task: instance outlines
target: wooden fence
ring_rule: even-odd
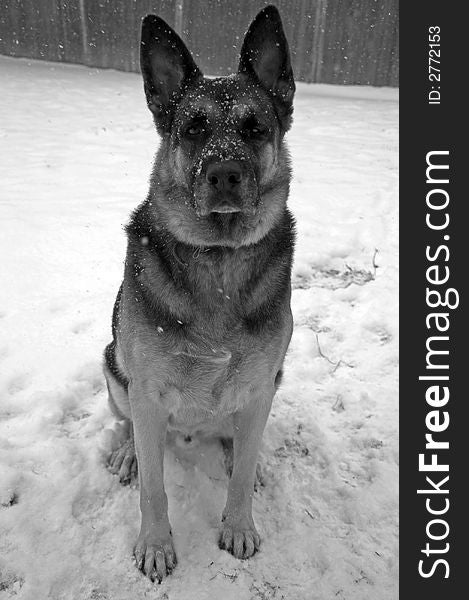
[[[149,13],[159,14],[182,35],[203,71],[209,75],[227,74],[236,70],[238,53],[249,22],[262,7],[272,2],[267,0],[0,0],[0,54],[67,62],[138,72],[140,18]],[[292,59],[296,80],[340,84],[362,84],[380,86],[397,86],[399,61],[398,42],[398,0],[274,0],[281,13],[292,54]]]

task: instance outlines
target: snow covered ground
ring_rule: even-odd
[[[286,372],[265,433],[262,456],[267,481],[254,500],[254,517],[263,538],[262,551],[249,561],[239,561],[217,547],[217,529],[227,490],[220,449],[216,443],[198,446],[193,454],[170,442],[166,460],[167,490],[179,567],[161,586],[153,585],[134,568],[130,553],[139,528],[138,490],[124,488],[104,467],[113,427],[100,366],[102,349],[110,338],[111,311],[122,274],[125,244],[122,227],[132,209],[144,198],[156,139],[138,75],[0,57],[1,96],[0,174],[0,599],[132,600],[136,598],[175,600],[389,600],[397,598],[397,501],[398,485],[397,388],[398,366],[397,91],[298,84],[294,126],[288,137],[295,168],[290,204],[298,223],[298,240],[293,280],[294,335],[286,362]]]

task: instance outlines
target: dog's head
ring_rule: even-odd
[[[290,127],[295,87],[287,42],[277,8],[271,6],[262,10],[253,21],[245,37],[241,52],[238,73],[227,77],[204,78],[185,45],[176,33],[159,17],[150,14],[143,20],[141,42],[141,66],[147,103],[162,139],[152,178],[151,199],[159,218],[180,241],[201,246],[220,245],[237,246],[255,243],[268,232],[284,213],[290,177],[289,159],[283,143],[284,134]]]

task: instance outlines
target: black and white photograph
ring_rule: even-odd
[[[398,600],[399,590],[399,0],[0,0],[0,600]],[[418,156],[425,183],[425,154]],[[418,548],[411,568],[418,570]]]

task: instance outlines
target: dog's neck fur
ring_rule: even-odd
[[[135,212],[127,229],[129,243],[126,266],[148,310],[165,314],[185,323],[199,317],[204,313],[212,314],[216,311],[228,314],[241,314],[247,318],[251,315],[259,320],[259,310],[264,306],[268,307],[268,317],[273,319],[275,310],[271,299],[278,297],[278,289],[285,289],[285,279],[289,279],[293,251],[294,225],[291,215],[286,208],[280,222],[261,240],[256,244],[234,248],[220,246],[202,247],[189,245],[178,240],[175,235],[156,222],[148,202],[142,204]]]

